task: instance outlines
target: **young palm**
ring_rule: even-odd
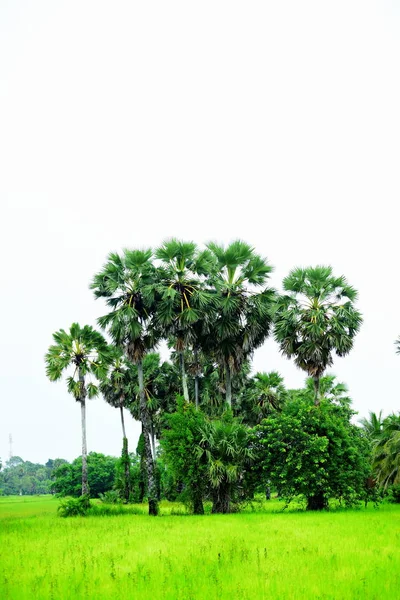
[[[82,328],[75,322],[70,328],[69,333],[62,329],[53,334],[54,345],[50,346],[45,358],[46,364],[46,373],[51,382],[60,380],[64,372],[72,369],[72,374],[67,377],[68,390],[81,405],[82,449],[82,495],[89,494],[87,464],[86,419],[86,397],[92,398],[98,395],[98,386],[91,381],[87,381],[87,377],[92,375],[98,379],[103,378],[106,371],[106,366],[109,359],[109,351],[105,340],[102,335],[91,327],[86,325]]]
[[[381,439],[384,422],[382,415],[382,410],[378,413],[370,411],[368,418],[365,417],[359,420],[359,422],[366,435],[373,445],[375,444]]]
[[[380,436],[375,443],[373,453],[373,466],[378,485],[382,486],[386,489],[390,484],[400,484],[400,415],[392,414],[384,419]]]
[[[252,412],[255,418],[256,424],[260,423],[263,419],[275,412],[281,412],[284,405],[287,399],[287,393],[283,379],[277,372],[263,373],[259,372],[252,378],[249,391],[252,402]]]
[[[209,272],[212,255],[207,251],[199,252],[194,242],[185,242],[175,239],[165,241],[156,251],[155,256],[162,262],[158,270],[158,289],[160,298],[157,309],[157,320],[166,338],[172,338],[175,349],[179,356],[183,394],[185,401],[189,402],[189,396],[184,355],[185,348],[196,347],[196,339],[204,330],[207,323],[207,312],[211,300],[204,287],[204,275]]]
[[[272,308],[275,298],[274,290],[265,286],[272,269],[266,260],[255,254],[254,249],[238,239],[226,248],[211,242],[208,246],[215,259],[216,266],[209,278],[215,294],[216,316],[212,328],[212,335],[208,337],[204,345],[205,349],[213,355],[225,373],[226,401],[230,407],[232,403],[232,376],[239,372],[244,361],[250,357],[255,349],[263,343],[269,334],[272,321]]]
[[[296,268],[282,281],[286,294],[279,299],[275,317],[275,337],[280,346],[282,353],[289,358],[294,358],[295,364],[306,372],[314,379],[315,405],[319,405],[320,391],[320,379],[327,367],[333,365],[333,354],[343,357],[349,353],[353,346],[354,338],[362,323],[361,315],[354,306],[357,296],[356,290],[348,284],[345,277],[333,277],[331,267],[318,266],[314,268]]]
[[[239,489],[245,465],[252,459],[252,452],[249,448],[249,441],[248,428],[227,415],[223,421],[209,421],[201,431],[201,439],[197,449],[199,460],[205,461],[212,490],[213,504],[212,513],[229,513],[231,509],[231,502],[238,498]]]
[[[126,402],[126,397],[132,378],[131,372],[124,359],[124,355],[119,348],[113,347],[112,358],[107,373],[100,383],[99,389],[106,402],[115,408],[119,408],[122,428],[123,438],[122,460],[124,468],[124,501],[129,503],[131,489],[130,488],[130,462],[128,446],[128,440],[126,434],[124,415],[124,409]]]
[[[122,255],[115,253],[110,254],[107,262],[99,273],[95,275],[91,286],[96,298],[105,298],[107,304],[111,310],[108,314],[98,319],[100,326],[108,331],[114,343],[123,350],[129,361],[137,366],[138,382],[140,393],[140,418],[144,435],[145,456],[148,481],[149,514],[156,515],[158,511],[156,478],[155,477],[155,467],[151,449],[150,434],[150,420],[146,401],[143,374],[143,359],[147,352],[154,348],[158,340],[154,327],[155,299],[154,283],[155,279],[155,269],[152,263],[152,250],[124,250]]]

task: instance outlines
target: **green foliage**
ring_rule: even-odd
[[[309,509],[326,507],[330,498],[336,498],[347,505],[351,505],[366,497],[366,481],[370,475],[369,452],[369,445],[359,428],[349,422],[353,414],[346,402],[335,403],[331,400],[324,398],[318,407],[314,406],[312,394],[296,395],[284,408],[280,415],[273,415],[266,419],[256,428],[253,435],[253,446],[258,458],[258,469],[262,466],[259,476],[270,480],[287,502],[298,496],[306,497]]]
[[[207,474],[213,501],[213,512],[229,513],[238,502],[243,498],[242,492],[245,469],[253,457],[252,451],[249,447],[249,429],[232,416],[231,411],[227,411],[220,420],[210,421],[205,421],[201,428],[201,438],[198,444],[197,451],[199,460],[206,462]]]
[[[99,494],[99,497],[102,503],[107,504],[120,504],[122,503],[122,499],[118,490],[109,490],[107,491]]]
[[[59,516],[66,518],[66,517],[81,516],[85,516],[88,512],[91,507],[90,499],[88,495],[83,495],[77,498],[68,498],[61,500],[60,504],[58,508],[58,512]]]
[[[382,421],[381,430],[376,436],[373,442],[373,466],[378,485],[382,486],[385,490],[390,485],[396,485],[400,484],[400,414],[391,414]]]
[[[283,382],[283,378],[277,372],[263,373],[259,372],[252,377],[246,379],[242,392],[239,394],[236,408],[237,412],[247,424],[252,425],[260,423],[263,419],[276,412],[281,412],[284,405],[288,398],[288,394]]]
[[[389,502],[392,503],[399,504],[400,502],[400,484],[396,484],[398,485],[393,485],[389,487],[387,497]]]
[[[199,459],[198,454],[196,450],[202,439],[202,429],[205,425],[205,416],[191,404],[185,403],[180,397],[176,412],[165,416],[165,422],[166,426],[161,437],[162,456],[175,481],[175,485],[181,487],[181,493],[178,497],[189,503],[196,514],[204,513],[203,500],[207,478],[207,468],[205,463]]]
[[[95,498],[99,497],[100,493],[104,493],[112,488],[114,482],[117,459],[100,453],[92,452],[88,454],[88,480],[91,497]],[[70,496],[79,497],[81,490],[81,481],[82,459],[83,458],[79,457],[71,463],[66,463],[59,466],[53,473],[53,490],[60,496]]]

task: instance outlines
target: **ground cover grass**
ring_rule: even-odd
[[[249,506],[244,513],[228,515],[178,516],[173,513],[186,511],[182,506],[162,502],[160,517],[151,518],[144,514],[126,514],[114,516],[94,516],[63,519],[57,516],[58,501],[52,497],[23,498],[0,498],[0,599],[7,599],[140,599],[144,598],[178,600],[248,599],[301,600],[331,599],[396,600],[400,597],[400,505],[382,505],[377,511],[372,506],[366,509],[317,513],[299,512],[295,510],[281,512],[282,504],[275,500],[259,505],[256,511]],[[147,512],[144,505],[135,507],[136,512]]]

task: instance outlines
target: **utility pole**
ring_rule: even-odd
[[[13,456],[13,448],[12,446],[13,442],[12,438],[12,434],[10,432],[9,437],[9,459],[11,460]]]

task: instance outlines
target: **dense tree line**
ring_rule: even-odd
[[[12,456],[0,469],[0,495],[28,495],[53,493],[54,487],[53,475],[56,469],[68,461],[62,459],[49,459],[45,464],[33,463],[29,461],[24,461],[20,456]]]
[[[282,295],[270,287],[268,282],[272,267],[247,244],[239,240],[226,247],[213,243],[201,250],[193,243],[172,239],[153,250],[130,250],[110,254],[103,268],[94,276],[91,285],[95,298],[103,300],[109,311],[97,321],[110,340],[89,326],[72,325],[69,331],[61,330],[53,334],[54,342],[46,354],[47,377],[56,382],[67,371],[67,388],[81,406],[82,437],[81,494],[89,493],[86,435],[86,398],[100,395],[120,412],[123,442],[118,493],[127,502],[137,495],[132,484],[132,464],[124,422],[124,409],[141,422],[142,432],[139,455],[140,496],[148,498],[149,514],[157,515],[159,495],[186,497],[196,513],[202,513],[204,498],[212,499],[214,512],[228,512],[272,483],[283,498],[306,497],[308,509],[324,508],[332,497],[350,504],[366,497],[369,481],[373,481],[379,459],[364,431],[351,423],[353,415],[345,387],[326,375],[326,369],[332,366],[334,357],[348,355],[363,319],[356,307],[357,293],[343,276],[334,276],[331,267],[296,268],[284,279]],[[273,334],[283,355],[292,359],[308,376],[304,390],[287,390],[279,373],[251,373],[252,353]],[[171,349],[171,360],[163,363],[154,351],[161,341],[166,341]],[[380,448],[390,456],[396,447],[385,442]]]

